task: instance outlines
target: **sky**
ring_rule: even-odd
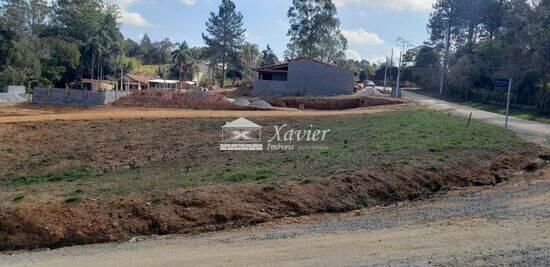
[[[426,26],[434,0],[334,0],[338,10],[338,17],[341,21],[341,28],[348,41],[349,50],[345,52],[348,58],[359,60],[365,59],[375,63],[384,60],[385,56],[389,56],[392,48],[396,49],[396,58],[399,50],[397,40],[400,37],[408,41],[411,47],[422,44],[428,37]],[[121,7],[121,15],[122,31],[125,37],[138,41],[146,33],[154,40],[161,40],[167,37],[173,42],[187,41],[191,46],[200,46],[204,45],[201,35],[205,30],[205,23],[211,11],[216,13],[221,0],[111,0]],[[282,58],[288,42],[287,32],[288,26],[287,12],[291,4],[292,0],[234,0],[238,10],[243,14],[247,41],[258,44],[261,51],[269,44],[278,56]]]

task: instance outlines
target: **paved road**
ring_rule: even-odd
[[[493,113],[441,100],[418,94],[408,91],[404,91],[403,94],[404,98],[409,99],[417,103],[428,106],[435,109],[442,110],[446,110],[459,115],[467,117],[472,113],[472,118],[476,120],[504,127],[505,121],[505,116],[500,114]],[[518,133],[526,139],[533,142],[543,145],[550,148],[550,125],[538,122],[521,119],[513,117],[510,117],[509,123],[510,129]]]
[[[290,219],[268,225],[194,236],[150,238],[133,242],[72,247],[49,251],[21,252],[12,255],[0,254],[0,266],[213,266],[386,266],[390,265],[439,266],[483,266],[490,265],[550,266],[550,183],[550,169],[545,169],[533,174],[518,174],[514,180],[494,187],[471,188],[452,192],[427,200],[365,210],[360,214],[318,215],[301,219],[297,225]]]

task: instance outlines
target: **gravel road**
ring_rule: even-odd
[[[496,186],[462,189],[444,194],[422,201],[401,203],[386,207],[377,207],[357,212],[335,215],[318,215],[299,218],[288,218],[275,222],[254,227],[193,236],[177,236],[138,238],[126,243],[91,245],[33,252],[20,252],[0,254],[0,266],[239,266],[345,266],[410,265],[423,266],[460,265],[464,266],[491,265],[550,266],[550,179],[550,167],[533,173],[517,173],[512,180]]]

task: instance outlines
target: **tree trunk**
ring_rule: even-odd
[[[184,64],[180,63],[179,70],[179,77],[180,85],[180,89],[182,89],[182,73],[183,65]]]
[[[447,84],[446,86],[447,80],[447,72],[449,57],[450,48],[451,30],[451,22],[449,19],[447,30],[446,43],[443,67],[443,70],[440,83],[440,95],[443,95],[445,90],[446,90]]]
[[[225,72],[226,56],[225,45],[224,43],[224,48],[222,50],[222,70],[221,81],[221,85],[222,89],[224,87],[225,77]]]
[[[91,66],[91,80],[94,80],[94,73],[95,57],[95,52],[93,51],[92,50]]]

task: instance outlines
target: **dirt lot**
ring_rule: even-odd
[[[220,128],[229,118],[156,118],[26,122],[0,124],[3,141],[0,145],[0,162],[10,162],[0,168],[0,250],[60,246],[122,240],[138,235],[200,232],[254,224],[288,216],[353,210],[359,207],[388,204],[396,201],[418,199],[456,187],[497,184],[506,180],[512,172],[525,168],[534,170],[544,165],[539,155],[544,152],[541,148],[525,143],[514,135],[499,128],[474,122],[466,129],[466,119],[412,107],[402,107],[400,111],[362,115],[333,116],[263,117],[253,120],[263,126],[288,124],[294,127],[316,127],[333,131],[325,143],[328,149],[322,150],[252,153],[223,153],[219,151]],[[273,134],[269,127],[265,135]]]
[[[400,110],[410,108],[410,104],[397,105],[336,111],[299,110],[295,109],[283,109],[264,111],[243,111],[209,110],[169,109],[137,108],[96,107],[88,108],[64,106],[47,106],[24,104],[0,104],[0,123],[41,121],[62,120],[92,120],[115,119],[148,118],[222,118],[245,117],[249,118],[262,117],[296,117],[356,115],[377,113],[395,110]]]

